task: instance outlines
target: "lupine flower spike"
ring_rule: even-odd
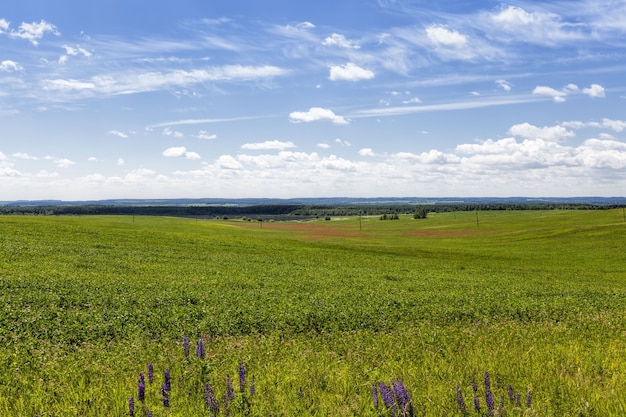
[[[189,338],[185,335],[183,338],[183,345],[184,353],[186,360],[189,356]]]
[[[240,392],[243,393],[245,392],[246,386],[245,370],[243,365],[239,364],[238,368],[238,372],[239,382]]]
[[[149,363],[148,366],[148,381],[149,383],[153,383],[154,381],[154,368],[152,363]]]
[[[531,391],[530,388],[527,392],[526,401],[526,407],[529,408],[531,407],[532,401]]]
[[[371,390],[373,400],[374,408],[378,409],[379,405],[379,401],[378,392],[376,385],[372,385]]]
[[[134,398],[132,395],[129,399],[128,404],[129,410],[129,414],[131,417],[136,415],[135,414],[134,402]]]
[[[204,342],[203,342],[202,338],[200,338],[197,345],[196,346],[196,356],[201,359],[204,360],[206,355],[205,352]]]
[[[254,375],[252,375],[251,379],[249,392],[251,397],[255,395],[256,391],[255,384]]]
[[[168,392],[171,391],[171,379],[169,370],[165,370],[164,373],[164,382],[163,384],[165,388]]]
[[[169,391],[166,385],[166,383],[163,383],[161,387],[162,401],[164,407],[166,408],[170,407],[169,395]]]
[[[467,410],[465,402],[463,396],[462,391],[460,387],[457,387],[457,403],[462,414],[465,415],[467,414]]]

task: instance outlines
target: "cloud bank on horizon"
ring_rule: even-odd
[[[44,0],[33,0],[26,6],[16,1],[0,10],[0,201],[27,199],[63,199],[237,197],[528,196],[623,196],[626,189],[626,35],[626,0],[554,2],[520,1],[513,5],[494,1],[415,4],[404,0],[348,0],[292,6],[281,2],[206,2],[194,0],[177,5],[99,0],[73,7],[54,5]]]

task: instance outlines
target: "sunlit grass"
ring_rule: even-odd
[[[472,416],[472,382],[480,383],[485,371],[489,371],[497,403],[510,384],[522,395],[522,407],[506,404],[503,415],[572,416],[590,415],[619,416],[626,414],[626,269],[623,252],[626,230],[621,210],[608,211],[480,212],[462,213],[431,214],[427,220],[379,220],[378,216],[298,223],[219,221],[154,217],[0,217],[0,416],[128,415],[128,397],[134,396],[137,415],[207,415],[202,384],[209,382],[221,401],[227,376],[236,382],[239,363],[255,378],[256,393],[245,408],[233,406],[232,415],[330,415],[379,416],[382,410],[373,408],[371,385],[400,378],[409,390],[417,415],[461,415],[455,394],[460,387]],[[153,362],[157,380],[146,388],[146,404],[137,402],[137,378]],[[207,358],[184,357],[183,336],[206,342]],[[164,369],[172,374],[171,407],[163,408],[160,389]],[[532,408],[524,407],[526,391],[532,390]],[[486,413],[484,392],[479,395]]]

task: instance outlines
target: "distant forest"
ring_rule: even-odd
[[[275,219],[289,219],[340,216],[413,214],[419,212],[483,211],[504,210],[570,210],[582,209],[591,210],[624,207],[624,204],[610,204],[554,203],[509,203],[505,202],[493,203],[479,203],[406,204],[402,203],[372,204],[321,204],[317,205],[295,204],[221,205],[58,205],[10,205],[0,206],[0,214],[11,215],[134,215],[167,216],[202,218],[240,218],[245,217]]]

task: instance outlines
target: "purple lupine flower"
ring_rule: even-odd
[[[239,364],[238,368],[238,372],[239,382],[240,392],[243,393],[245,392],[246,386],[245,370],[243,365]]]
[[[527,392],[526,399],[526,407],[529,408],[530,408],[532,403],[532,398],[531,391],[530,388]]]
[[[169,390],[165,382],[164,382],[161,387],[162,400],[163,406],[167,408],[170,407],[169,394]]]
[[[379,389],[383,403],[385,407],[390,408],[395,405],[395,400],[394,395],[392,389],[383,382],[381,382],[377,385],[379,385]]]
[[[148,366],[148,379],[149,383],[153,383],[154,381],[154,368],[152,363],[149,363]]]
[[[189,338],[185,335],[183,338],[183,345],[185,358],[188,358],[189,356]]]
[[[138,384],[138,393],[137,397],[139,401],[143,403],[145,400],[145,384],[141,379]]]
[[[509,384],[508,387],[508,396],[510,401],[513,402],[514,400],[514,391],[512,385]]]
[[[226,392],[224,392],[222,398],[224,414],[225,416],[229,416],[230,414],[229,402],[228,393]]]
[[[477,393],[478,389],[478,386],[476,382],[472,380],[471,385],[474,392],[475,393]]]
[[[214,392],[210,384],[205,382],[204,386],[205,400],[205,404],[211,413],[216,417],[219,412],[219,405]]]
[[[486,392],[486,402],[487,406],[488,414],[489,417],[493,417],[495,414],[495,400],[493,395],[491,391],[490,390]]]
[[[371,391],[373,400],[374,408],[378,409],[379,407],[379,399],[377,386],[375,384],[371,386]]]
[[[250,394],[251,397],[255,395],[256,391],[255,384],[255,379],[253,374],[251,378],[250,386],[249,390]]]
[[[140,372],[139,375],[139,382],[146,384],[145,383],[145,376],[144,372]]]
[[[203,340],[204,339],[200,338],[196,346],[196,356],[201,359],[204,360],[206,355],[205,353],[205,349]]]
[[[490,377],[488,371],[485,371],[484,376],[484,383],[485,391],[486,393],[491,391]]]
[[[409,394],[401,378],[396,380],[392,380],[392,384],[398,405],[400,406],[401,411],[403,416],[412,415],[413,413],[412,406],[412,402]]]
[[[128,403],[129,413],[130,416],[134,416],[135,415],[134,398],[132,395],[129,399]]]
[[[148,410],[147,415],[147,417],[153,417],[152,412],[151,410]]]
[[[497,417],[502,417],[504,408],[504,400],[505,402],[504,396],[500,396],[500,401],[496,414]]]
[[[227,377],[226,380],[226,394],[229,401],[233,401],[235,397],[234,391],[232,383],[232,379],[229,377]]]
[[[474,407],[475,411],[480,412],[480,400],[478,396],[474,396]]]
[[[457,403],[462,414],[465,415],[467,414],[467,410],[465,402],[463,396],[462,391],[460,387],[457,387]]]
[[[519,393],[515,393],[515,397],[514,402],[515,400],[515,404],[517,407],[521,406],[520,398],[520,394]]]
[[[171,379],[169,370],[165,370],[164,373],[164,381],[163,385],[165,386],[167,391],[171,391]]]

